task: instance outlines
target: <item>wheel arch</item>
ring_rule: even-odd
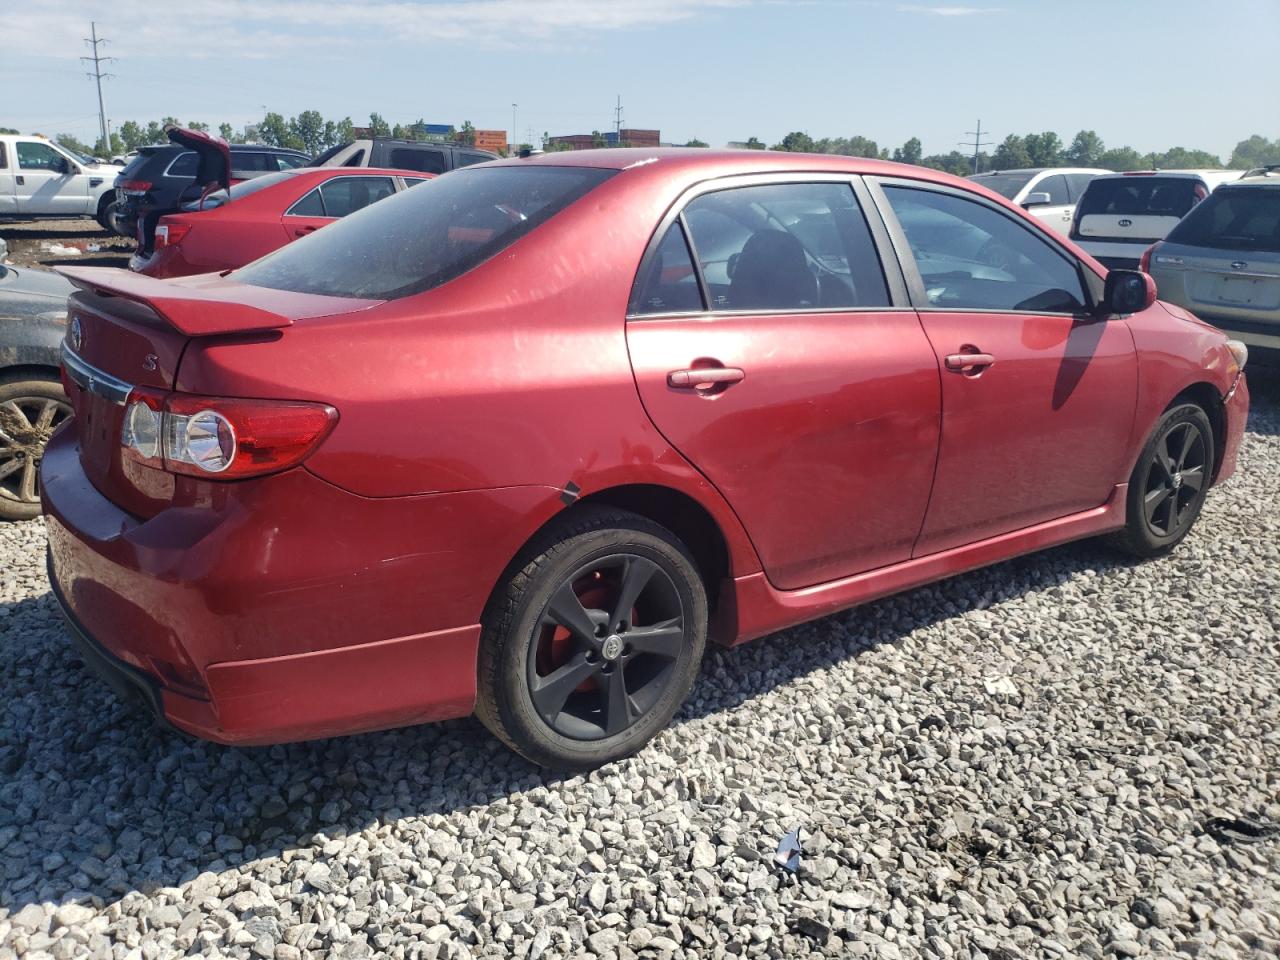
[[[1226,441],[1226,428],[1224,407],[1221,394],[1216,386],[1206,381],[1199,381],[1188,386],[1178,393],[1162,410],[1162,414],[1183,403],[1192,403],[1204,410],[1213,432],[1214,449],[1213,480],[1217,478],[1223,458]]]
[[[39,363],[22,363],[0,368],[0,383],[12,383],[35,379],[52,381],[61,384],[61,374],[59,366]]]

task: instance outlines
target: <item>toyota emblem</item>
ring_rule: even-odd
[[[1132,220],[1127,218],[1123,218],[1118,221],[1118,225],[1121,227],[1128,227],[1132,225]]]
[[[77,317],[73,317],[69,326],[67,336],[68,342],[74,352],[80,352],[83,340],[83,333],[81,320]]]
[[[1248,267],[1248,263],[1244,261],[1234,261],[1230,264],[1233,270],[1242,270]]]

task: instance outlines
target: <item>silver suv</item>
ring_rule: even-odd
[[[1155,244],[1143,256],[1141,264],[1156,280],[1160,298],[1187,308],[1203,319],[1227,331],[1273,363],[1280,359],[1280,168],[1272,168],[1220,186],[1171,230],[1164,241]]]

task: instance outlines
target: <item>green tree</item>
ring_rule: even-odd
[[[1098,165],[1103,168],[1119,172],[1150,168],[1149,160],[1128,145],[1123,147],[1108,149],[1101,154],[1098,159]]]
[[[1030,165],[1036,167],[1050,167],[1059,166],[1062,161],[1063,144],[1057,134],[1049,131],[1038,134],[1028,134],[1023,139],[1030,161]]]
[[[105,143],[100,136],[94,145],[94,155],[108,158],[126,153],[123,141],[117,131],[112,131]]]
[[[58,134],[53,139],[59,144],[76,153],[87,156],[92,156],[94,152],[92,148],[71,134]]]
[[[189,129],[201,132],[209,132],[209,125],[206,123],[198,121],[189,121],[185,126]]]
[[[219,125],[219,136],[229,143],[234,139],[234,129],[231,124],[224,122]]]
[[[380,114],[374,112],[369,115],[369,121],[370,135],[373,137],[386,137],[391,135],[391,126],[384,120]]]
[[[20,131],[16,128],[0,127],[0,135],[19,135]]]
[[[946,154],[937,154],[924,157],[920,160],[920,165],[950,173],[959,176],[965,176],[973,173],[973,163],[972,156],[967,156],[956,149]],[[983,169],[986,165],[986,153],[980,153],[979,158],[979,169]]]
[[[1010,133],[997,148],[992,158],[993,168],[1000,170],[1018,169],[1032,166],[1031,157],[1023,138]]]
[[[766,149],[766,145],[756,137],[752,136],[746,141],[745,145],[747,149],[760,150]]]
[[[305,110],[289,121],[291,138],[301,144],[300,149],[314,156],[322,152],[326,145],[324,137],[325,130],[324,117],[316,110]]]
[[[1071,165],[1083,167],[1096,167],[1105,149],[1104,142],[1094,130],[1081,130],[1076,134],[1071,143],[1062,156],[1063,161]]]
[[[1155,156],[1153,166],[1159,169],[1218,168],[1222,166],[1221,158],[1204,150],[1191,150],[1181,147],[1173,147],[1163,153]]]
[[[465,120],[459,134],[459,140],[463,143],[471,146],[475,146],[476,134],[476,129],[470,120]]]
[[[281,114],[274,112],[268,112],[257,126],[257,138],[264,144],[269,146],[288,147],[291,136],[289,124]]]
[[[882,153],[876,141],[864,137],[859,135],[848,138],[836,138],[819,140],[816,144],[818,152],[858,157],[875,158],[881,157]]]
[[[130,120],[123,123],[119,128],[118,132],[124,144],[126,152],[134,150],[145,143],[145,131],[134,121]]]
[[[798,131],[794,131],[784,136],[780,143],[774,145],[772,149],[791,152],[815,152],[816,143],[808,134]]]
[[[685,143],[685,147],[704,148],[708,148],[710,144],[695,137]]]
[[[1280,163],[1280,137],[1273,141],[1257,134],[1239,142],[1233,150],[1228,165],[1234,169],[1247,169]]]
[[[603,148],[607,146],[607,142],[602,133],[598,130],[593,130],[591,135],[593,148]],[[519,152],[519,147],[515,145],[514,150],[515,154]]]
[[[390,136],[396,139],[415,139],[411,135],[412,131],[397,122],[391,129]]]
[[[893,152],[892,159],[898,162],[919,165],[923,157],[921,140],[913,136],[900,148],[896,148]]]
[[[143,144],[146,145],[167,143],[168,141],[161,122],[154,121],[149,121],[145,130]]]

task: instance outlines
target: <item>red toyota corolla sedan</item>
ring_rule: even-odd
[[[435,176],[413,171],[368,168],[302,167],[244,181],[189,205],[183,212],[164,215],[158,222],[151,254],[137,253],[129,263],[130,269],[153,277],[164,278],[236,269],[328,224]]]
[[[1146,274],[1105,270],[1002,198],[947,174],[871,160],[744,151],[624,150],[552,155],[467,168],[387,199],[229,275],[162,281],[121,271],[76,268],[63,366],[76,417],[51,440],[42,465],[51,581],[86,658],[119,688],[137,691],[174,727],[223,743],[262,744],[477,714],[507,744],[541,765],[583,769],[635,751],[668,722],[692,686],[707,638],[730,645],[947,575],[1078,538],[1107,534],[1139,556],[1159,556],[1187,535],[1211,487],[1233,473],[1248,406],[1244,348],[1182,310],[1159,302]]]

